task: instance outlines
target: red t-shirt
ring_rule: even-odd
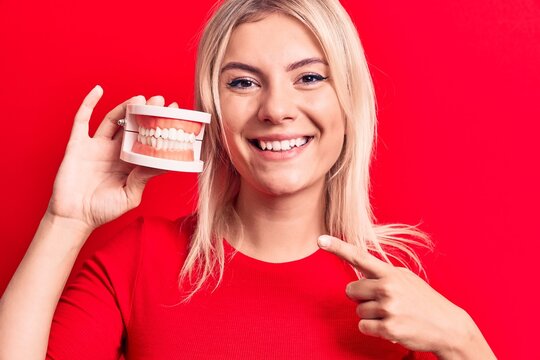
[[[84,264],[83,269],[67,286],[57,308],[52,324],[47,359],[117,359],[123,355],[127,359],[397,359],[434,359],[432,354],[413,354],[402,347],[384,340],[360,334],[357,326],[359,320],[355,312],[355,303],[345,296],[345,285],[357,278],[351,267],[336,256],[321,250],[303,259],[285,263],[269,263],[251,258],[238,252],[226,262],[223,280],[217,290],[203,289],[188,303],[181,303],[178,275],[186,255],[188,241],[193,231],[194,222],[190,219],[173,221],[152,217],[139,220],[121,232]],[[225,254],[229,256],[234,253],[234,249],[224,240]]]

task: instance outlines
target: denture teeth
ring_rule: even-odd
[[[153,129],[150,129],[148,133],[147,134],[147,135],[152,136],[154,136],[155,132],[155,129],[151,128]]]
[[[157,141],[155,137],[152,137],[150,138],[151,146],[155,148],[157,143]]]
[[[194,133],[190,133],[192,134],[189,134],[189,141],[190,143],[194,143],[195,141],[195,137]]]
[[[168,131],[168,133],[169,139],[173,140],[177,140],[176,139],[177,130],[174,128],[170,128]]]
[[[157,150],[161,150],[163,147],[163,140],[162,138],[158,138],[157,141],[156,148]]]
[[[161,135],[161,129],[158,127],[156,127],[154,137],[159,138]]]
[[[166,127],[165,129],[162,129],[161,136],[164,139],[168,139],[169,137],[169,131]]]
[[[178,129],[177,135],[176,139],[179,141],[184,141],[185,139],[185,134],[183,130],[184,129]]]

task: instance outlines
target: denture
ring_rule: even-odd
[[[194,172],[202,172],[202,163],[199,159],[201,144],[204,134],[204,125],[210,121],[210,114],[196,111],[175,108],[146,105],[128,105],[126,113],[126,124],[121,156],[123,160],[141,165],[170,170]]]

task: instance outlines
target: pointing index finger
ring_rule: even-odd
[[[374,256],[356,246],[353,245],[334,237],[327,235],[323,235],[318,238],[318,245],[325,250],[336,255],[346,261],[356,269],[362,272],[367,278],[376,279],[383,277],[388,271],[390,265],[380,260]]]

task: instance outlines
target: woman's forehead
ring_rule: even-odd
[[[256,21],[244,23],[236,27],[232,33],[225,52],[224,63],[230,61],[253,62],[263,64],[287,64],[307,58],[319,58],[325,61],[324,53],[316,37],[311,30],[298,20],[290,16],[278,13],[274,13],[263,17]]]

